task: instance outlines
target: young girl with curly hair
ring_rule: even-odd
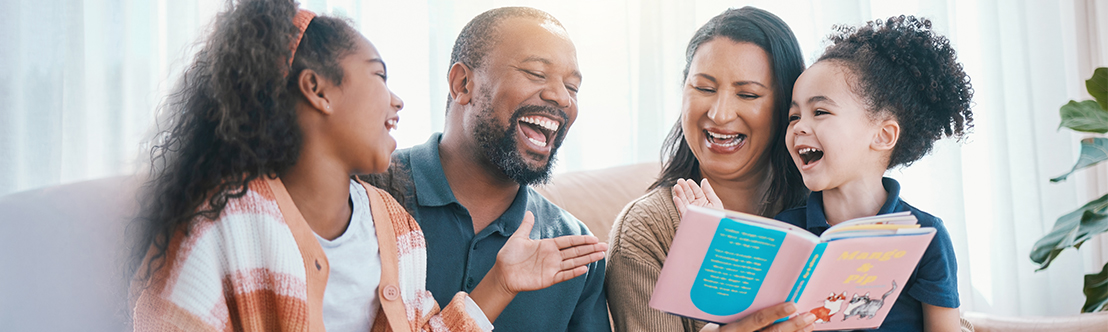
[[[441,310],[426,289],[426,244],[417,222],[386,192],[355,180],[352,175],[385,171],[396,144],[389,132],[395,128],[403,102],[387,88],[385,63],[372,44],[342,19],[313,15],[290,0],[244,0],[233,3],[215,19],[210,35],[162,110],[168,112],[168,129],[154,138],[153,163],[140,218],[132,290],[135,330],[338,331],[470,331],[491,329],[491,323],[518,292],[544,288],[587,272],[586,264],[602,259],[606,246],[590,235],[537,240],[527,238],[534,219],[529,215],[500,252],[491,271],[470,294],[459,293]]]
[[[785,141],[791,155],[811,193],[806,206],[786,210],[775,217],[820,235],[831,226],[851,219],[910,210],[921,226],[936,228],[936,234],[879,329],[886,331],[958,331],[960,326],[956,260],[949,234],[940,219],[901,201],[899,182],[883,176],[889,168],[908,165],[930,152],[935,141],[944,137],[962,138],[972,127],[971,101],[973,90],[949,40],[933,32],[930,20],[907,16],[869,22],[859,28],[839,26],[823,56],[797,79],[794,87]],[[719,207],[718,199],[711,187],[685,183],[681,199],[686,204]]]
[[[973,93],[969,80],[947,39],[933,32],[930,20],[901,16],[873,22],[859,28],[838,27],[838,33],[830,37],[833,43],[818,60],[798,78],[794,91],[786,143],[807,187],[812,191],[806,206],[781,212],[776,218],[807,229],[818,235],[829,227],[850,219],[910,210],[921,226],[936,228],[936,234],[879,329],[889,331],[958,331],[959,323],[956,262],[950,237],[941,220],[902,201],[898,181],[882,176],[887,169],[912,163],[930,152],[935,141],[943,137],[962,138],[972,126],[971,98]]]

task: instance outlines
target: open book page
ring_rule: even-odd
[[[755,222],[740,214],[723,213],[722,211],[690,207],[683,218],[657,282],[650,304],[654,308],[675,314],[718,323],[732,322],[762,308],[781,303],[788,294],[816,243],[814,235],[803,230],[778,229],[761,222]]]
[[[801,312],[810,312],[816,315],[816,330],[829,330],[875,328],[880,326],[935,234],[934,228],[907,228],[904,233],[888,236],[860,237],[840,239],[818,245],[813,251],[814,266],[806,279],[803,273],[797,283],[798,292],[791,296]]]

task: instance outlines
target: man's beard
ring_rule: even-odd
[[[542,106],[522,106],[514,111],[505,129],[498,125],[494,115],[495,111],[490,106],[486,95],[482,103],[485,107],[481,109],[475,129],[475,139],[480,145],[486,158],[510,178],[521,185],[543,184],[549,180],[553,166],[556,160],[555,156],[564,138],[566,130],[567,116],[563,111],[552,107]],[[551,150],[547,162],[543,165],[536,168],[529,165],[526,159],[541,160],[542,156],[533,154],[529,156],[521,154],[516,138],[519,124],[518,120],[524,114],[545,114],[562,120],[559,130],[550,137]]]

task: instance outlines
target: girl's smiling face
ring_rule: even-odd
[[[686,142],[700,163],[700,171],[704,176],[720,180],[736,179],[762,175],[769,161],[765,156],[775,134],[773,117],[775,100],[773,74],[769,56],[763,49],[752,43],[734,41],[725,37],[718,37],[702,44],[693,56],[683,91],[683,108],[681,122]]]
[[[881,119],[882,115],[870,114],[862,99],[852,91],[852,75],[847,68],[834,61],[820,61],[804,71],[795,84],[789,115],[789,123],[786,135],[786,144],[793,159],[802,174],[805,185],[812,191],[821,191],[838,188],[842,185],[875,173],[879,175],[884,172],[899,129],[894,120]],[[890,124],[897,129],[889,128]]]
[[[359,37],[355,42],[355,51],[339,60],[344,73],[343,82],[338,86],[336,95],[332,101],[334,127],[327,134],[333,136],[338,144],[337,151],[343,151],[342,156],[355,173],[361,174],[382,172],[387,170],[396,143],[389,133],[396,128],[399,118],[397,113],[403,108],[403,102],[386,86],[387,72],[385,64],[375,47],[363,37]]]

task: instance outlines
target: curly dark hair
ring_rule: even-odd
[[[315,17],[306,28],[290,68],[291,45],[299,31],[292,21],[299,5],[293,0],[244,0],[232,3],[216,17],[209,36],[159,111],[165,119],[164,128],[152,139],[150,177],[144,187],[140,213],[134,224],[136,232],[131,269],[133,275],[144,279],[162,266],[170,239],[179,231],[187,234],[194,223],[204,219],[213,220],[219,216],[229,200],[245,195],[249,182],[264,176],[277,177],[290,168],[298,160],[302,144],[302,136],[294,106],[305,97],[298,90],[297,78],[304,69],[311,69],[337,84],[342,84],[343,73],[339,60],[354,51],[359,34],[345,20],[327,17]],[[144,262],[148,263],[142,275],[135,274]]]
[[[947,38],[933,32],[931,20],[901,15],[882,20],[871,21],[862,27],[837,26],[830,39],[833,43],[817,61],[834,61],[845,66],[853,77],[852,91],[862,97],[871,115],[890,114],[900,123],[901,135],[891,154],[887,168],[910,165],[931,151],[934,142],[944,137],[953,137],[960,140],[973,128],[971,105],[973,91],[969,77],[958,62],[955,51]]]
[[[686,64],[682,79],[686,79],[695,53],[702,44],[716,38],[727,38],[736,42],[747,42],[757,45],[769,55],[773,71],[773,90],[776,97],[773,110],[773,139],[766,153],[769,160],[769,188],[760,199],[761,210],[756,213],[771,216],[785,209],[801,205],[805,202],[809,192],[785,145],[784,134],[788,124],[788,112],[794,83],[804,69],[804,65],[797,39],[786,23],[773,13],[750,6],[737,9],[729,9],[711,19],[696,32],[689,43],[686,52]],[[659,177],[648,189],[673,186],[681,178],[701,180],[698,161],[685,140],[681,120],[678,119],[663,143],[662,150],[663,168]]]

